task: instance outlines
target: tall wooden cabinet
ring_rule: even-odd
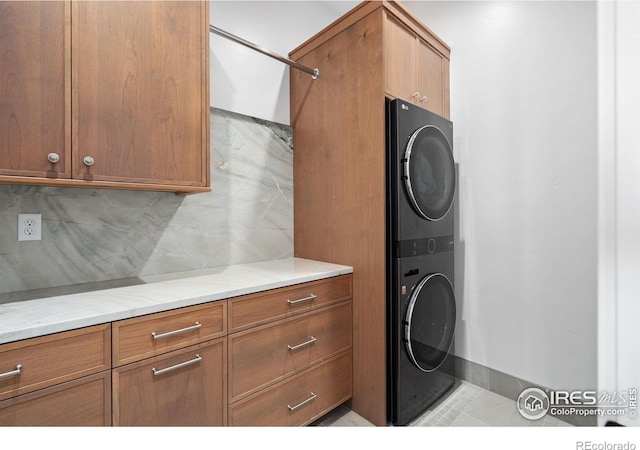
[[[362,3],[290,53],[291,58],[305,65],[320,68],[320,77],[316,80],[299,71],[291,70],[291,119],[294,131],[294,252],[296,256],[350,265],[354,268],[353,283],[353,384],[352,409],[375,424],[387,424],[386,297],[385,98],[401,97],[449,118],[449,47],[396,1],[370,1]]]
[[[1,2],[0,7],[0,49],[3,58],[0,70],[0,183],[158,190],[184,192],[209,191],[209,158],[208,1],[122,1],[48,1],[42,2]]]

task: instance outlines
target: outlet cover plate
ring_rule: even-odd
[[[37,213],[20,213],[18,216],[18,241],[40,241],[42,238],[42,221],[41,214]]]

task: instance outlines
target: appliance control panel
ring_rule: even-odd
[[[453,235],[413,240],[407,240],[396,242],[394,246],[394,258],[402,258],[415,256],[419,256],[449,251],[453,251],[454,247],[454,239]]]

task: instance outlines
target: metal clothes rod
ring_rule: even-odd
[[[312,69],[287,58],[277,54],[234,35],[212,25],[209,25],[210,32],[218,35],[243,45],[282,62],[311,75],[313,79],[317,79],[319,75],[319,69],[317,68]]]

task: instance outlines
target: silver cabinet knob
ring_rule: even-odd
[[[416,91],[413,95],[414,98],[419,98],[420,96],[420,92]]]
[[[47,157],[48,161],[53,164],[59,162],[60,158],[60,156],[56,153],[49,153]]]
[[[427,96],[423,96],[421,99],[422,102],[426,102],[428,101],[428,97]]]
[[[85,157],[84,157],[83,161],[86,166],[91,166],[95,163],[94,158],[90,157],[92,156],[87,156]]]

